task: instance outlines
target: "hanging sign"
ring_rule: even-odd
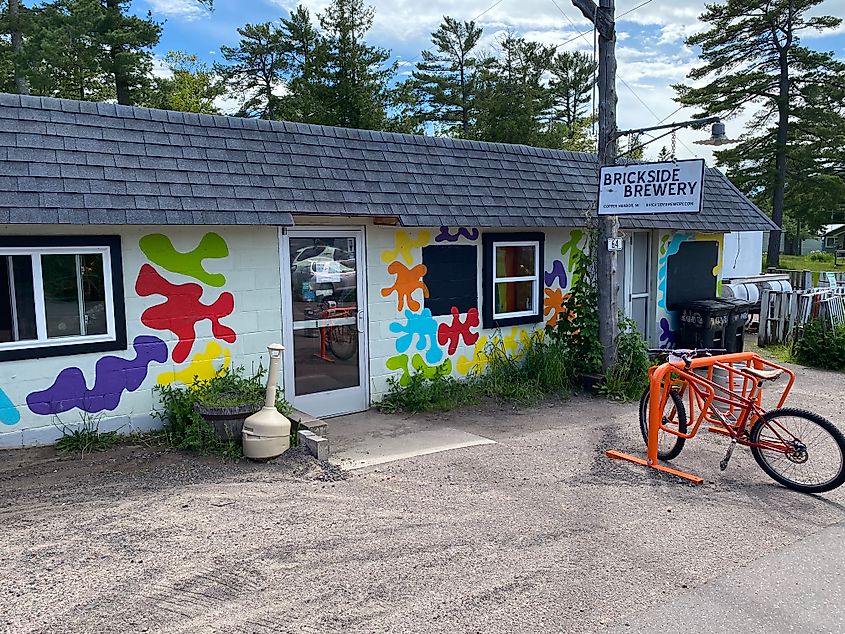
[[[601,167],[598,206],[598,215],[658,214],[663,213],[697,213],[701,211],[703,192],[704,168],[704,159],[694,159],[681,161],[610,166]]]

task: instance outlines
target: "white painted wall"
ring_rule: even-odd
[[[761,273],[763,246],[763,232],[734,232],[725,234],[724,240],[723,277],[727,279],[738,277],[754,276]]]

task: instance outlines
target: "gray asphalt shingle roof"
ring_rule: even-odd
[[[0,94],[0,223],[293,225],[292,214],[359,216],[396,216],[406,226],[584,226],[584,213],[594,208],[597,183],[595,155],[521,146],[186,113],[68,100]],[[716,170],[707,169],[703,212],[697,215],[670,214],[623,219],[623,226],[642,228],[658,227],[702,231],[768,230],[772,223]]]

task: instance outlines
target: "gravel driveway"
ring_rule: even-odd
[[[423,456],[356,472],[345,480],[300,455],[268,465],[226,464],[158,449],[125,447],[84,459],[56,459],[51,450],[0,453],[0,571],[0,631],[19,632],[428,632],[597,631],[624,623],[629,616],[845,519],[845,489],[815,498],[791,492],[769,480],[745,450],[737,452],[727,472],[717,469],[726,440],[708,433],[688,444],[676,464],[707,479],[701,488],[602,455],[606,448],[642,453],[634,406],[579,398],[518,412],[493,408],[403,420],[408,429],[458,428],[498,443]],[[813,408],[845,427],[841,375],[803,370],[791,403]],[[372,415],[375,430],[388,422]]]

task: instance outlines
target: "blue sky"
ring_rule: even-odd
[[[698,62],[695,52],[684,45],[684,37],[703,28],[697,17],[704,9],[704,0],[654,0],[636,9],[645,0],[617,0],[619,42],[617,46],[618,63],[619,122],[622,129],[654,125],[677,110],[671,85],[683,81],[687,72]],[[562,49],[592,51],[592,35],[577,36],[591,27],[568,0],[422,0],[369,0],[376,10],[375,24],[368,39],[371,43],[389,49],[400,64],[400,72],[409,72],[412,62],[429,43],[429,35],[438,25],[444,14],[467,20],[476,18],[485,31],[483,45],[493,47],[503,31],[510,28],[527,38],[555,46],[568,41]],[[215,0],[215,10],[209,14],[194,0],[135,0],[136,11],[151,11],[156,19],[166,21],[162,39],[156,53],[162,57],[170,50],[178,49],[194,53],[209,63],[220,59],[219,46],[237,44],[236,28],[246,23],[278,20],[299,3],[294,0]],[[678,158],[701,157],[712,163],[710,150],[692,143],[702,136],[701,132],[687,130],[678,134]],[[806,43],[815,48],[832,51],[841,59],[845,59],[845,27],[835,33],[807,38]],[[824,0],[817,12],[845,17],[845,0]],[[729,135],[738,135],[747,116],[727,123]],[[328,0],[303,0],[304,4],[315,13],[324,8]],[[690,112],[679,111],[668,120],[689,119]],[[650,146],[650,153],[657,153],[662,142]]]

